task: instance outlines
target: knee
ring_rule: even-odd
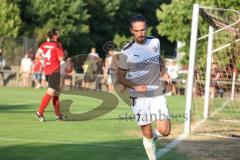
[[[166,137],[169,136],[170,132],[170,128],[169,130],[165,130],[161,132],[160,132],[162,136]]]
[[[54,96],[55,95],[55,91],[53,89],[49,88],[47,90],[47,94],[51,96]]]
[[[161,129],[159,130],[158,128],[158,131],[161,135],[165,137],[169,136],[171,130],[170,127],[168,128]]]
[[[153,136],[152,132],[148,131],[150,132],[146,132],[142,135],[145,137],[149,139],[151,139]]]

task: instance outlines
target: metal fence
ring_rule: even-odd
[[[24,56],[24,54],[28,54],[33,57],[35,52],[36,52],[38,45],[36,39],[22,36],[20,37],[15,38],[9,37],[0,37],[1,60],[0,71],[0,85],[4,85],[4,86],[8,85],[13,86],[18,86],[19,82],[19,69],[21,62],[21,60]],[[4,66],[3,63],[2,63],[4,60]]]
[[[2,50],[3,57],[9,67],[14,66],[20,65],[21,60],[26,53],[30,54],[30,56],[34,54],[38,46],[37,43],[36,39],[32,38],[25,37],[21,36],[21,37],[14,38],[10,37],[0,37],[0,47]]]

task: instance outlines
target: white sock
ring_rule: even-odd
[[[143,144],[144,146],[149,159],[150,160],[157,160],[156,156],[156,152],[155,154],[156,150],[156,147],[154,143],[153,138],[149,139],[145,137],[143,137]]]
[[[156,128],[153,132],[153,138],[156,139],[159,137],[162,137],[161,133],[159,133],[159,132]]]

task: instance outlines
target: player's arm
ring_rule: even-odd
[[[161,74],[163,75],[161,76],[163,80],[170,84],[172,83],[172,79],[171,78],[167,72],[163,73],[165,74]]]
[[[220,72],[217,72],[216,76],[212,79],[215,81],[216,81],[220,79]]]
[[[172,83],[172,80],[168,73],[164,70],[160,70],[160,77],[165,81],[170,84]],[[164,68],[165,68],[165,67],[164,66]]]
[[[39,48],[36,53],[35,56],[36,59],[40,59],[38,60],[44,59],[42,55],[43,53],[42,49]]]
[[[125,86],[125,87],[134,89],[139,92],[146,92],[147,90],[147,85],[143,84],[144,85],[138,85],[132,82],[126,78],[127,71],[119,68],[118,69],[117,75],[118,79],[119,83],[120,83]]]
[[[65,63],[64,58],[64,54],[63,50],[59,49],[61,48],[56,47],[57,57],[58,55],[58,60],[59,60],[61,65]]]
[[[138,84],[133,83],[133,82],[126,78],[126,75],[129,67],[128,63],[127,56],[121,53],[120,55],[119,53],[118,59],[119,57],[118,64],[117,75],[119,83],[120,83],[124,86],[128,88],[130,88],[134,89],[139,92],[146,92],[147,90],[147,85],[143,84],[140,85]]]
[[[64,57],[63,56],[59,56],[58,58],[60,62],[63,62],[64,61]]]
[[[164,62],[164,61],[160,56],[160,76],[165,82],[166,80],[166,82],[171,84],[171,80],[172,82],[171,78],[167,72],[166,69]]]

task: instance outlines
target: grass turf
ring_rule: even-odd
[[[52,104],[50,104],[46,110],[45,116],[47,121],[43,123],[39,122],[34,116],[45,90],[7,88],[1,87],[0,90],[0,160],[18,160],[22,159],[27,160],[50,160],[54,159],[63,160],[73,160],[77,159],[96,160],[100,159],[107,160],[133,160],[146,160],[146,155],[142,143],[142,137],[139,129],[134,120],[126,119],[122,119],[121,115],[132,113],[130,107],[120,100],[118,106],[112,111],[98,118],[86,121],[69,121],[63,122],[55,121]],[[77,113],[91,110],[92,106],[96,106],[100,104],[102,100],[80,96],[65,95],[61,95],[61,100],[66,99],[74,100],[70,112]],[[168,97],[169,109],[174,116],[179,114],[184,115],[184,102],[185,98],[180,96],[175,96],[173,97]],[[163,158],[166,159],[187,160],[185,158],[174,151],[172,151]],[[173,124],[180,124],[184,121],[181,119],[173,119]]]

